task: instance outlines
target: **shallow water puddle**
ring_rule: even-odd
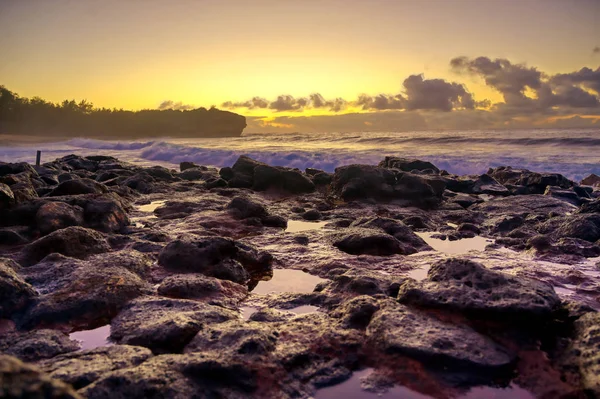
[[[337,385],[320,389],[314,394],[314,399],[336,399],[340,398],[349,399],[396,399],[400,398],[405,399],[433,399],[433,397],[415,391],[403,386],[395,386],[383,393],[377,393],[363,390],[361,387],[362,380],[370,375],[375,370],[371,368],[367,368],[353,373],[351,378]],[[511,383],[507,388],[487,387],[475,387],[471,389],[463,395],[458,396],[459,399],[536,399],[531,393]]]
[[[288,220],[288,224],[285,230],[286,233],[294,233],[313,230],[318,230],[323,229],[325,225],[329,223],[328,221],[314,222],[303,221],[293,220]]]
[[[272,279],[265,281],[260,281],[252,291],[253,294],[288,293],[309,293],[313,292],[316,285],[326,280],[299,270],[289,269],[274,269]]]
[[[81,350],[92,349],[104,346],[109,346],[113,344],[109,341],[110,331],[110,325],[106,325],[95,329],[79,331],[71,333],[69,336],[71,339],[79,341],[81,344]]]
[[[242,319],[247,320],[255,313],[259,310],[257,307],[248,306],[244,306],[239,308],[240,311]]]
[[[465,238],[452,241],[447,239],[443,240],[431,237],[439,233],[433,232],[419,233],[415,233],[419,236],[436,251],[451,254],[464,254],[473,251],[484,251],[487,245],[493,243],[493,240],[484,237],[478,236],[471,238]]]
[[[361,388],[361,380],[373,372],[373,368],[368,368],[353,373],[350,379],[336,385],[320,389],[314,394],[314,399],[337,399],[341,398],[348,399],[396,399],[400,398],[407,399],[433,399],[430,396],[424,395],[405,387],[401,386],[395,386],[384,393],[377,393],[366,391]]]
[[[148,204],[136,206],[139,211],[149,213],[154,212],[154,210],[163,205],[168,201],[165,200],[156,200],[158,201],[153,201]]]

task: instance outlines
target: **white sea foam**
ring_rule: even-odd
[[[244,154],[272,165],[295,167],[302,169],[309,167],[322,169],[330,172],[339,166],[355,163],[376,164],[387,155],[419,158],[429,160],[440,168],[456,174],[482,174],[490,167],[506,165],[540,171],[561,173],[571,178],[580,179],[590,173],[600,174],[600,130],[580,130],[481,131],[461,132],[366,133],[302,134],[254,134],[233,138],[207,139],[170,139],[107,141],[80,138],[59,142],[6,147],[0,146],[0,160],[5,162],[24,161],[33,162],[36,148],[43,151],[43,162],[72,153],[84,155],[100,154],[111,155],[130,162],[146,165],[157,164],[175,167],[182,161],[191,161],[201,164],[221,167],[232,165],[239,156]]]

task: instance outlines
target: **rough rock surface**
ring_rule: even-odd
[[[71,385],[78,390],[89,385],[109,372],[136,366],[144,362],[152,356],[151,352],[148,348],[124,345],[112,345],[114,346],[101,347],[93,349],[64,354],[38,363],[39,367],[52,378]]]
[[[143,297],[131,302],[111,323],[111,339],[118,343],[143,346],[152,349],[155,353],[178,352],[207,324],[222,322],[240,317],[235,312],[216,306],[209,305],[204,303],[190,300],[153,297]]]
[[[56,399],[78,399],[82,397],[75,392],[73,388],[68,385],[53,379],[42,372],[36,367],[22,362],[14,357],[0,354],[0,397],[7,398],[33,398]]]
[[[47,202],[39,208],[36,214],[36,224],[42,235],[45,235],[64,228],[72,226],[81,226],[84,222],[84,217],[83,210],[79,207],[74,207],[66,203],[60,202]]]
[[[399,288],[398,299],[401,303],[426,307],[442,308],[472,314],[486,318],[501,318],[510,320],[533,321],[543,318],[550,318],[558,308],[561,301],[550,285],[533,280],[521,278],[490,270],[481,264],[469,260],[453,258],[432,265],[425,280],[418,282],[414,280],[407,280]]]
[[[33,362],[54,357],[61,354],[75,351],[79,349],[79,344],[75,341],[71,340],[65,333],[55,330],[35,330],[27,332],[8,332],[0,335],[0,352],[9,355],[14,356],[25,362]]]
[[[566,361],[569,364],[579,368],[581,374],[584,387],[588,390],[595,396],[600,396],[600,313],[593,313],[584,314],[580,319],[575,322],[575,336],[569,348]]]
[[[22,263],[25,265],[31,265],[38,262],[50,253],[59,253],[68,256],[78,258],[85,258],[91,255],[110,251],[110,247],[104,237],[99,233],[93,230],[81,227],[73,226],[58,230],[27,245],[22,250]]]
[[[483,336],[468,327],[443,322],[437,319],[399,305],[386,307],[376,312],[367,328],[367,337],[388,353],[401,354],[433,363],[438,367],[452,367],[499,368],[509,368],[514,358],[507,353],[506,349],[499,346],[490,339]]]
[[[16,312],[25,308],[37,294],[33,287],[22,279],[17,273],[18,265],[12,260],[4,258],[0,258],[0,319],[5,318],[9,318]]]

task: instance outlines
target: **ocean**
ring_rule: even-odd
[[[198,164],[221,167],[232,165],[239,156],[244,154],[271,165],[294,167],[302,169],[309,167],[332,172],[336,167],[354,163],[376,164],[386,156],[413,157],[430,161],[440,168],[455,174],[484,174],[488,168],[506,165],[543,172],[559,172],[572,179],[579,180],[591,173],[600,174],[600,129],[536,129],[522,130],[434,131],[406,132],[334,133],[248,134],[232,138],[126,140],[108,141],[80,138],[61,141],[12,145],[0,143],[0,161],[8,162],[25,161],[34,163],[36,150],[42,150],[42,163],[72,153],[83,155],[111,155],[123,160],[142,165],[161,165],[176,168],[181,161],[192,161]]]

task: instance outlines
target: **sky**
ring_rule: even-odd
[[[247,115],[250,131],[306,131],[389,130],[524,127],[600,127],[600,0],[266,0],[0,0],[0,84],[25,97],[39,96],[54,103],[66,99],[87,99],[99,107],[136,109],[209,107],[213,105]]]

